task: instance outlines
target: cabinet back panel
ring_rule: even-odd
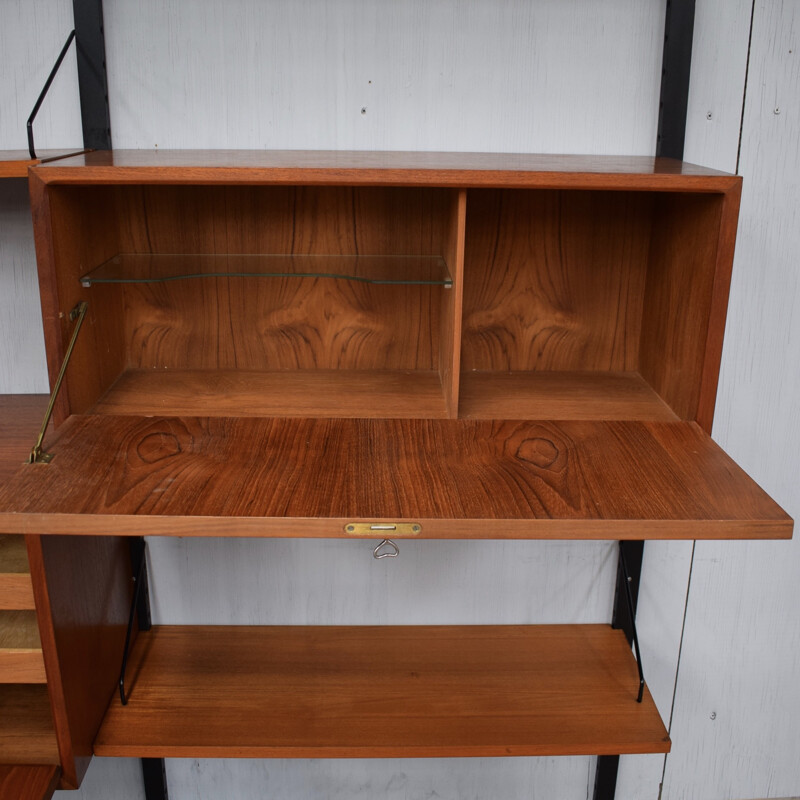
[[[143,253],[242,253],[443,255],[453,192],[438,189],[358,188],[351,187],[146,186],[116,188],[120,209],[122,252]]]
[[[137,369],[389,369],[436,370],[439,366],[439,336],[442,288],[438,287],[406,285],[374,285],[329,278],[207,278],[172,282],[123,285],[129,367]]]
[[[524,190],[473,190],[468,196],[465,256],[462,368],[466,370],[597,370],[628,371],[636,369],[651,222],[652,196],[643,193]]]

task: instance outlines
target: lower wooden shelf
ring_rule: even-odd
[[[607,420],[675,421],[679,418],[638,372],[600,372],[596,371],[504,372],[475,371],[462,374],[459,408],[459,416],[470,419],[516,419]]]
[[[94,753],[103,756],[166,757],[401,757],[524,756],[669,752],[670,740],[648,690],[637,704],[638,677],[635,662],[622,632],[605,625],[541,626],[305,627],[157,627],[139,636],[128,666],[129,705],[113,698],[94,743]]]
[[[46,683],[46,678],[36,612],[28,610],[22,611],[0,610],[0,683]]]
[[[20,535],[0,535],[0,609],[32,610],[35,608],[32,582],[28,562],[27,551],[24,536]]]
[[[439,372],[433,371],[386,370],[179,370],[126,370],[94,406],[93,413],[153,416],[163,415],[240,416],[351,417],[446,418],[447,412]]]
[[[8,684],[0,686],[0,764],[20,764],[24,765],[59,764],[59,755],[47,689],[46,685],[16,685]]]

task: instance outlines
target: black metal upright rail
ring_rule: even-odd
[[[77,64],[84,146],[88,149],[103,150],[111,150],[111,135],[102,0],[73,0],[73,10],[76,38]]]
[[[666,4],[661,86],[659,99],[656,156],[682,159],[684,154],[695,15],[695,0],[667,0]],[[641,688],[643,684],[642,667],[635,622],[645,541],[620,542],[612,626],[624,630],[629,643],[635,647]],[[612,800],[615,796],[620,755],[598,756],[593,796],[594,800]]]

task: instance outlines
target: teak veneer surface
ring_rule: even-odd
[[[59,763],[59,757],[47,689],[45,685],[0,685],[0,764],[21,764],[32,765],[51,764],[55,765]]]
[[[641,156],[596,156],[419,152],[313,151],[147,150],[117,150],[92,152],[35,168],[37,177],[48,183],[238,183],[373,185],[424,185],[446,187],[492,186],[556,188],[615,188],[690,191],[725,191],[740,181],[738,177],[674,160]]]
[[[8,765],[0,766],[0,800],[50,800],[57,786],[60,773],[58,767],[50,765],[32,766]]]
[[[13,532],[140,535],[346,536],[345,524],[354,520],[419,522],[425,538],[789,538],[793,521],[694,423],[248,418],[150,418],[92,415],[71,417],[47,446],[54,459],[49,465],[25,465],[0,492],[0,529]]]
[[[157,627],[140,636],[129,663],[130,701],[125,708],[114,697],[95,741],[96,755],[152,757],[430,757],[641,753],[669,751],[670,740],[647,689],[642,704],[636,702],[638,678],[634,659],[622,633],[604,625],[546,626],[384,627]]]

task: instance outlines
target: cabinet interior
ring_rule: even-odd
[[[438,417],[664,421],[697,418],[706,355],[723,197],[721,193],[523,189],[470,189],[322,186],[51,185],[50,190],[54,261],[62,339],[67,340],[69,310],[81,299],[89,300],[88,322],[75,350],[67,388],[70,413],[227,416]]]

